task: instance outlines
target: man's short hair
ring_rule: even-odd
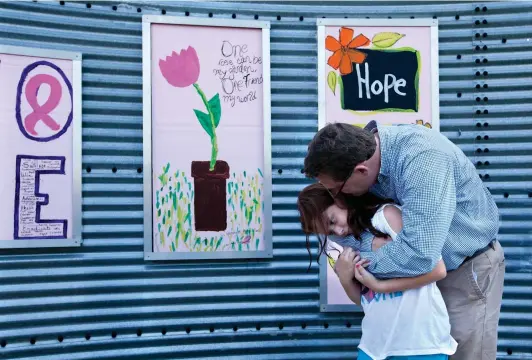
[[[376,141],[374,136],[371,131],[353,125],[342,123],[333,123],[327,125],[316,134],[308,146],[308,152],[304,162],[304,172],[307,177],[315,178],[321,175],[326,175],[330,177],[335,181],[345,181],[351,174],[355,166],[371,158],[375,152],[376,148]]]

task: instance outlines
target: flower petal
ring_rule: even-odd
[[[355,48],[363,46],[366,46],[370,44],[370,39],[363,35],[364,34],[360,34],[354,38],[348,45],[348,47],[352,49]]]
[[[327,50],[335,52],[341,48],[341,45],[339,41],[330,35],[326,37],[325,42],[325,46]]]
[[[354,30],[349,28],[343,27],[340,30],[339,41],[341,45],[345,47],[350,43],[353,38]]]
[[[341,50],[338,50],[331,55],[328,60],[328,65],[329,65],[335,69],[338,69],[339,66],[342,58],[342,54],[343,54]]]
[[[353,68],[352,63],[350,58],[347,54],[343,54],[341,58],[341,60],[339,69],[341,74],[344,75],[350,74],[353,70]]]
[[[360,64],[364,62],[367,56],[368,55],[360,51],[351,49],[348,49],[347,54],[347,55],[352,63]]]

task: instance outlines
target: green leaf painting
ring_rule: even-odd
[[[375,47],[382,48],[388,48],[394,45],[398,41],[406,35],[402,34],[401,34],[393,32],[382,32],[377,34],[373,37],[372,42]]]
[[[212,139],[213,136],[211,120],[209,115],[199,110],[195,109],[194,110],[195,114],[202,127]]]
[[[329,87],[335,96],[336,87],[337,83],[337,75],[335,71],[330,71],[328,74],[327,79],[327,83]]]
[[[208,102],[211,111],[214,117],[214,124],[217,129],[218,126],[220,121],[221,115],[221,105],[220,100],[218,92],[216,95],[211,98]]]

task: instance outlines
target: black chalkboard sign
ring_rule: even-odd
[[[365,111],[399,111],[418,112],[418,86],[420,65],[419,54],[416,50],[409,49],[379,50],[359,49],[359,51],[366,53],[367,57],[363,64],[353,64],[353,73],[341,76],[343,88],[342,97],[342,106],[344,110]]]

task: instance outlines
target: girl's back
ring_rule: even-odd
[[[362,336],[359,348],[373,359],[385,359],[391,356],[400,356],[438,354],[454,354],[457,345],[455,341],[450,335],[450,325],[447,310],[441,294],[435,282],[419,288],[391,293],[376,293],[366,288],[361,292],[361,302],[365,315],[362,324]],[[389,235],[393,242],[397,235],[385,215],[384,209],[394,204],[386,204],[379,208],[372,219],[373,226],[378,230]],[[363,244],[362,248],[367,247],[368,244]]]

